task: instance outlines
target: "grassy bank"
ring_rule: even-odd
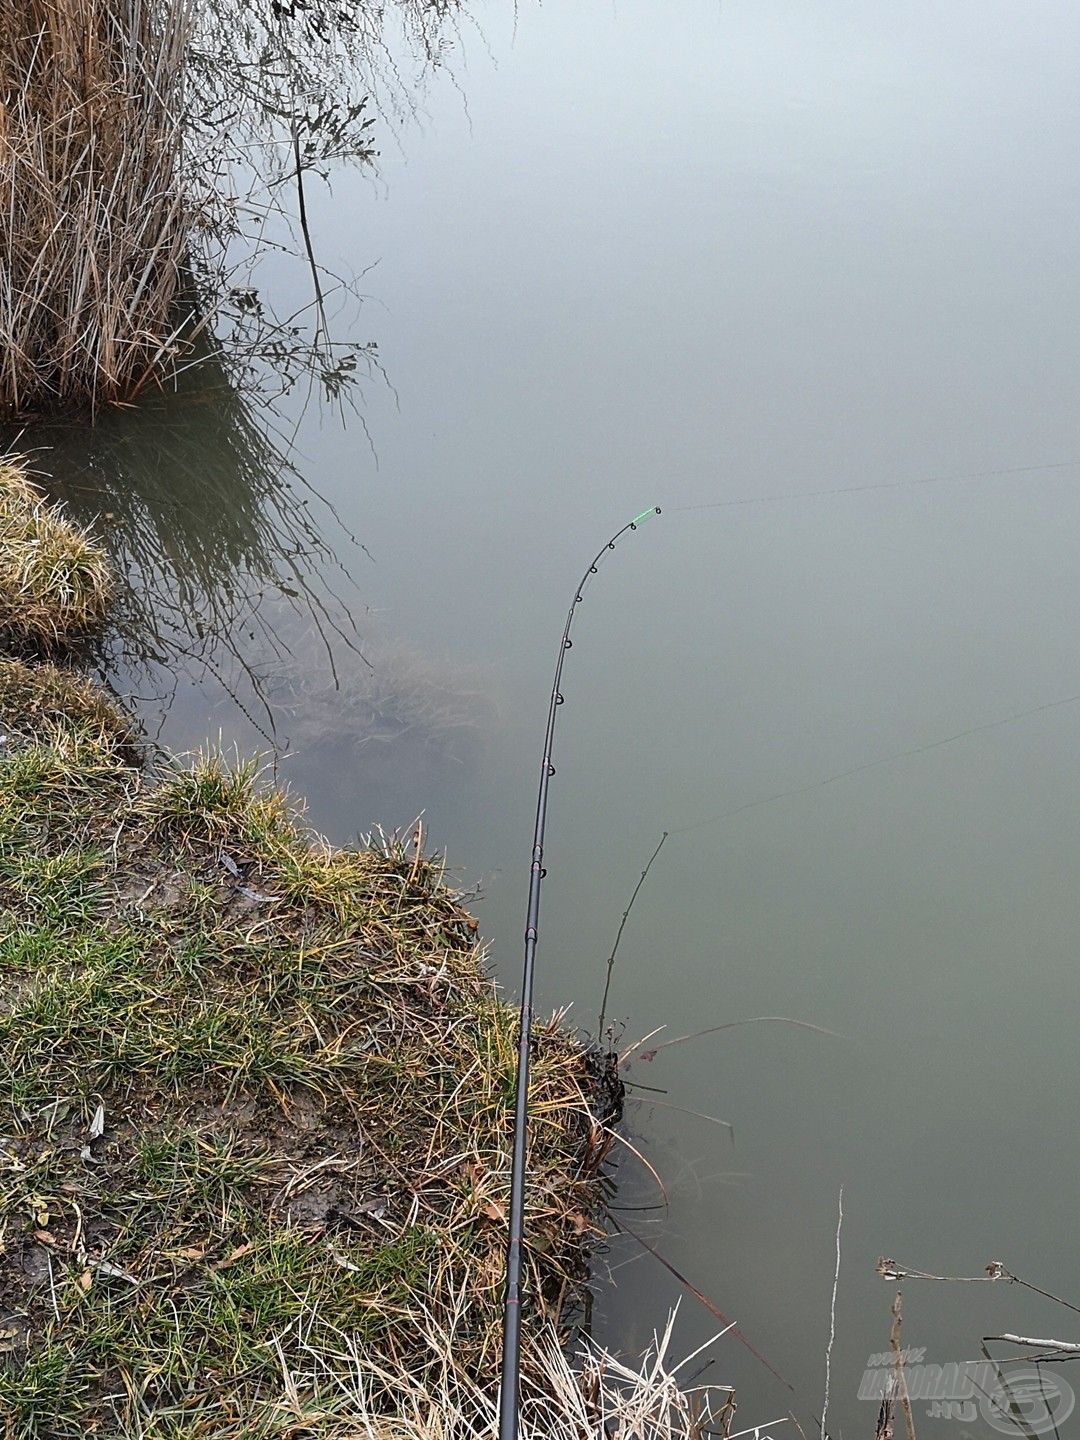
[[[56,670],[9,660],[0,665],[0,986],[0,1089],[5,1117],[0,1173],[3,1232],[1,1410],[10,1436],[167,1435],[344,1434],[334,1410],[343,1367],[376,1365],[419,1382],[440,1363],[437,1336],[453,1334],[452,1365],[462,1376],[491,1377],[496,1356],[514,1024],[485,977],[474,928],[430,861],[390,843],[355,852],[334,851],[306,831],[281,794],[261,784],[254,767],[208,758],[152,776],[133,762],[128,725],[91,687]],[[601,1093],[596,1064],[563,1032],[548,1026],[537,1044],[529,1226],[535,1325],[561,1315],[582,1278],[606,1137],[593,1111]]]
[[[93,633],[103,623],[112,591],[112,578],[102,551],[89,535],[48,505],[19,462],[0,458],[0,646],[24,652],[48,654],[68,649]]]
[[[393,1409],[428,1385],[490,1388],[496,1370],[516,1018],[487,979],[473,921],[446,886],[435,861],[392,842],[338,852],[306,829],[295,807],[250,764],[207,755],[186,766],[146,757],[130,718],[90,679],[37,658],[86,637],[105,614],[112,578],[94,542],[47,505],[17,463],[0,464],[0,636],[10,653],[0,660],[0,1409],[4,1437],[348,1435],[360,1404]],[[545,1325],[565,1321],[583,1280],[617,1086],[603,1065],[553,1024],[537,1036],[530,1201],[531,1362],[537,1374]]]

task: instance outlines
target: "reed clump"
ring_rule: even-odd
[[[15,649],[51,653],[72,645],[94,632],[103,623],[112,590],[112,574],[103,551],[86,531],[71,523],[54,507],[49,506],[20,463],[0,459],[0,641]]]
[[[685,1367],[671,1356],[674,1312],[640,1357],[625,1359],[586,1342],[572,1358],[552,1330],[536,1346],[534,1380],[525,1393],[519,1416],[519,1436],[526,1440],[728,1440],[736,1410],[734,1391],[725,1385],[693,1385],[678,1374]],[[433,1321],[427,1337],[435,1364],[422,1380],[396,1375],[383,1365],[361,1362],[344,1336],[341,1352],[353,1362],[346,1374],[336,1373],[318,1391],[325,1416],[332,1417],[335,1428],[325,1433],[341,1440],[491,1440],[498,1428],[497,1389],[465,1380],[451,1361],[455,1338]],[[304,1434],[305,1410],[296,1400],[320,1379],[320,1361],[311,1355],[302,1375],[283,1370],[283,1406]],[[395,1414],[390,1418],[377,1398],[385,1388],[396,1397]]]
[[[0,674],[0,1102],[5,1118],[0,1154],[0,1410],[8,1436],[71,1440],[76,1436],[335,1437],[357,1434],[358,1372],[369,1412],[387,1426],[430,1384],[493,1390],[497,1368],[516,1021],[487,978],[475,928],[434,861],[392,840],[339,852],[306,830],[296,809],[250,765],[204,754],[189,765],[134,763],[130,735],[106,720],[112,706],[77,680],[67,707],[57,671],[10,662]],[[542,1388],[551,1343],[583,1281],[606,1187],[601,1171],[620,1090],[612,1074],[553,1023],[536,1033],[528,1223],[530,1285],[526,1371]]]
[[[184,321],[176,306],[198,211],[182,178],[185,74],[191,19],[189,0],[0,0],[0,365],[0,411],[22,413],[70,404],[95,406],[131,399],[175,351]]]

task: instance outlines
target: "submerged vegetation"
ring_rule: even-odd
[[[338,655],[332,672],[310,636],[306,644],[287,641],[295,658],[285,669],[281,681],[269,688],[268,698],[295,751],[314,757],[333,757],[339,764],[346,755],[351,773],[363,773],[365,766],[384,774],[394,767],[409,773],[430,762],[464,764],[473,755],[486,723],[493,718],[494,706],[486,695],[482,675],[445,662],[439,662],[404,644],[378,639],[364,641],[362,653],[357,650]]]
[[[172,393],[147,395],[137,407],[100,413],[92,429],[58,420],[35,430],[35,441],[48,452],[50,494],[62,498],[66,515],[97,530],[114,575],[105,652],[107,666],[135,678],[143,694],[157,687],[164,700],[172,690],[179,662],[210,674],[273,734],[273,720],[265,704],[265,676],[282,663],[281,631],[318,626],[342,644],[357,643],[347,600],[356,600],[349,578],[337,567],[324,528],[332,528],[346,545],[352,540],[262,427],[247,396],[230,378],[220,361],[209,356],[180,376]]]

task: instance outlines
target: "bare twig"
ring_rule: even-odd
[[[641,1048],[651,1035],[637,1042],[620,1056],[620,1063],[626,1063],[635,1053],[640,1051],[639,1058],[647,1063],[663,1050],[688,1041],[728,1030],[756,1024],[775,1023],[802,1028],[834,1038],[844,1038],[839,1033],[803,1020],[782,1016],[758,1016],[721,1024],[675,1037],[647,1050]]]
[[[734,1141],[734,1127],[732,1123],[710,1114],[656,1099],[649,1095],[629,1097],[633,1102],[642,1105],[657,1106],[708,1121],[719,1126],[727,1131],[732,1141]]]
[[[987,1341],[997,1341],[1023,1345],[1037,1349],[1058,1352],[1064,1355],[1080,1356],[1080,1343],[1057,1340],[1025,1337],[1005,1332],[1004,1334],[983,1337]]]
[[[985,1268],[985,1274],[973,1276],[940,1275],[899,1265],[894,1259],[883,1257],[877,1261],[877,1273],[884,1278],[897,1280],[914,1279],[953,1283],[993,1283],[1002,1281],[1020,1286],[1080,1315],[1080,1306],[1012,1273],[1000,1260],[991,1261]]]
[[[841,1261],[841,1235],[843,1219],[843,1185],[838,1193],[838,1216],[835,1239],[835,1266],[830,1309],[830,1329],[825,1355],[825,1373],[824,1394],[820,1428],[821,1440],[827,1440],[827,1417],[830,1397],[831,1375],[831,1362],[836,1330],[836,1307]]]
[[[640,875],[620,922],[612,950],[607,962],[605,985],[599,1015],[597,1035],[599,1039],[603,1034],[610,988],[616,956],[629,916],[640,891],[669,834],[664,831],[658,844]]]
[[[691,1281],[645,1239],[620,1220],[619,1228],[626,1233],[663,1266],[716,1319],[725,1327],[725,1333],[730,1333],[778,1380],[793,1394],[795,1389],[739,1329],[735,1322],[728,1317]]]
[[[890,1332],[890,1343],[895,1359],[896,1391],[904,1418],[907,1440],[916,1440],[911,1402],[906,1381],[901,1343],[902,1319],[902,1290],[898,1289],[892,1307],[893,1321]]]

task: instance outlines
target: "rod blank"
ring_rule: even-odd
[[[557,712],[564,702],[561,684],[565,656],[572,647],[571,631],[574,617],[591,577],[597,573],[600,560],[626,535],[652,514],[661,514],[659,506],[642,512],[613,535],[592,560],[575,589],[563,631],[550,696],[540,771],[524,941],[524,955],[515,1093],[510,1205],[509,1209],[499,1411],[499,1440],[517,1440],[519,1416],[521,1321],[525,1176],[527,1159],[528,1096],[535,959],[538,937],[541,884],[546,873],[543,863],[549,782],[556,772],[552,762]]]

